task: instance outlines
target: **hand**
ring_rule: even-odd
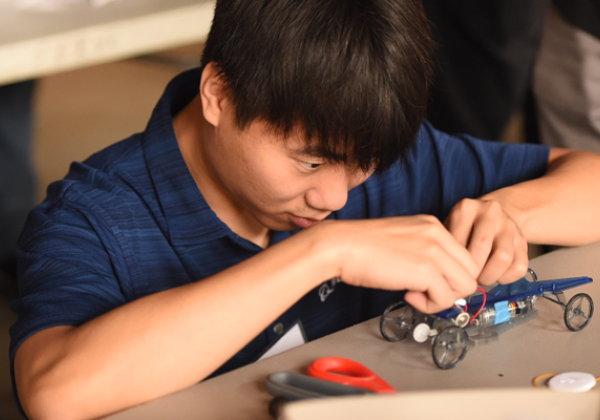
[[[407,290],[405,300],[417,309],[425,313],[434,313],[452,306],[455,300],[473,293],[477,286],[476,278],[479,274],[479,267],[467,250],[446,230],[439,220],[432,216],[421,216],[416,216],[354,221],[340,221],[324,222],[321,227],[327,229],[326,234],[331,239],[330,244],[338,261],[337,274],[342,281],[357,286],[393,290]]]
[[[457,241],[467,249],[477,263],[480,270],[478,282],[483,285],[490,285],[496,282],[503,284],[510,283],[517,280],[525,275],[528,267],[527,242],[518,225],[503,209],[497,201],[485,199],[464,199],[455,205],[444,224]]]

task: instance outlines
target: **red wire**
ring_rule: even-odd
[[[473,321],[481,312],[485,306],[486,302],[486,293],[484,289],[482,287],[478,286],[477,290],[483,293],[483,299],[482,304],[478,311],[472,316],[469,322]]]

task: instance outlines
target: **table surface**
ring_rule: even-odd
[[[378,319],[373,319],[281,354],[198,384],[184,390],[116,414],[106,418],[112,420],[138,420],[166,419],[183,420],[200,418],[221,419],[245,418],[254,420],[271,419],[266,409],[272,397],[265,391],[264,382],[269,374],[280,371],[302,372],[315,359],[327,356],[337,356],[350,358],[366,365],[399,391],[455,390],[483,388],[493,389],[502,388],[531,387],[532,379],[540,374],[573,371],[588,372],[600,376],[600,360],[597,356],[597,350],[600,345],[600,320],[594,318],[587,328],[577,333],[570,332],[564,325],[563,312],[557,305],[543,299],[535,304],[540,313],[537,318],[501,335],[499,341],[486,345],[470,348],[464,360],[455,368],[447,371],[438,369],[431,359],[431,344],[419,344],[410,339],[397,343],[388,343],[380,337]],[[540,280],[587,275],[599,281],[565,292],[567,299],[580,292],[588,293],[600,303],[600,242],[583,247],[558,250],[530,261]]]
[[[211,25],[214,6],[214,0],[118,0],[98,8],[91,6],[88,1],[74,3],[63,10],[52,12],[40,12],[17,9],[17,0],[0,0],[0,84],[38,77],[57,72],[128,57],[201,41],[205,39]]]

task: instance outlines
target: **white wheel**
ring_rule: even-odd
[[[421,343],[425,342],[430,336],[430,332],[431,330],[429,326],[425,323],[420,323],[414,328],[413,333],[413,337],[416,342]]]

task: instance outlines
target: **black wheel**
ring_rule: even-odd
[[[527,274],[530,275],[533,281],[533,282],[537,282],[538,280],[537,274],[530,268],[528,268],[528,271],[526,275],[527,277]]]
[[[585,328],[588,324],[593,316],[594,308],[593,299],[587,294],[581,293],[572,297],[567,304],[564,313],[564,320],[566,325],[569,330],[577,332]]]
[[[450,369],[456,366],[459,362],[463,360],[468,350],[468,337],[466,331],[459,327],[453,326],[445,329],[437,336],[435,338],[433,342],[432,353],[433,359],[436,365],[441,369]]]
[[[415,312],[413,308],[405,302],[401,301],[390,305],[384,312],[380,320],[380,328],[382,336],[388,341],[395,342],[402,340],[406,337],[415,325]]]

